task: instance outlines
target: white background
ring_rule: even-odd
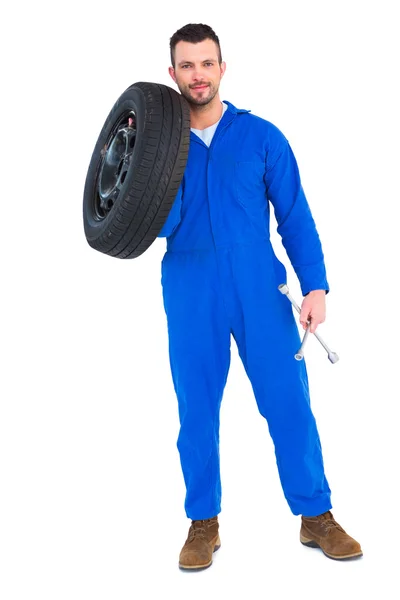
[[[396,2],[338,1],[213,2],[202,7],[193,2],[115,2],[19,3],[3,10],[1,120],[1,294],[0,549],[0,595],[3,600],[206,598],[309,598],[400,597],[397,571],[399,528],[398,324],[399,254],[398,248],[399,166],[398,24],[395,17]],[[139,259],[121,261],[91,250],[84,236],[82,217],[83,186],[93,147],[110,108],[127,86],[141,80],[174,85],[168,74],[170,36],[188,21],[209,23],[219,36],[227,70],[221,86],[221,97],[275,123],[291,142],[323,246],[331,291],[327,298],[327,318],[318,331],[341,359],[333,366],[314,336],[307,341],[306,356],[314,412],[319,427],[335,517],[363,546],[364,558],[341,564],[299,544],[299,518],[292,515],[282,493],[267,425],[259,413],[233,340],[231,368],[221,411],[221,464],[224,503],[220,517],[222,546],[211,568],[201,573],[181,573],[176,564],[190,524],[183,509],[184,489],[176,443],[178,432],[177,405],[169,369],[167,332],[161,292],[160,265],[166,241],[159,238]],[[277,256],[287,265],[289,289],[300,305],[300,287],[272,222],[272,237]]]

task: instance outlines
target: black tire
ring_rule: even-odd
[[[85,236],[89,245],[94,249],[110,256],[123,259],[138,257],[155,241],[167,218],[179,188],[187,162],[190,134],[190,118],[189,107],[185,99],[173,89],[165,85],[146,82],[139,82],[130,86],[116,101],[103,126],[92,155],[86,178],[83,199],[83,216]]]

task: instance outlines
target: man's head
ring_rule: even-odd
[[[189,24],[176,31],[170,39],[171,66],[168,71],[177,85],[181,93],[191,105],[200,106],[205,105],[212,101],[218,92],[220,81],[225,71],[226,66],[222,59],[219,39],[210,26],[202,24]]]

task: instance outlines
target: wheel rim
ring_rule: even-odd
[[[103,158],[101,164],[96,188],[95,211],[96,218],[100,220],[106,218],[111,211],[122,190],[130,165],[136,139],[136,115],[133,110],[123,114],[114,126],[108,140],[101,153]]]

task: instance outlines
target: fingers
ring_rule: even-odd
[[[312,315],[310,316],[309,314],[306,318],[304,315],[300,315],[300,322],[304,330],[306,330],[309,323],[311,322],[310,329],[310,333],[315,333],[316,330],[319,324],[323,323],[325,320],[325,318]]]
[[[310,333],[314,333],[315,332],[317,328],[320,323],[316,318],[312,318],[311,320]]]
[[[319,324],[323,323],[325,320],[325,318],[321,317],[311,317],[311,320],[310,333],[315,333],[316,330]]]
[[[318,325],[324,322],[326,313],[325,304],[325,297],[321,298],[315,294],[309,298],[306,296],[302,305],[300,312],[300,316],[299,320],[304,330],[306,330],[308,325],[310,324],[310,333],[315,333]]]
[[[300,314],[300,318],[299,319],[302,326],[304,330],[306,329],[310,320],[309,318],[310,316],[309,311],[302,309]]]

